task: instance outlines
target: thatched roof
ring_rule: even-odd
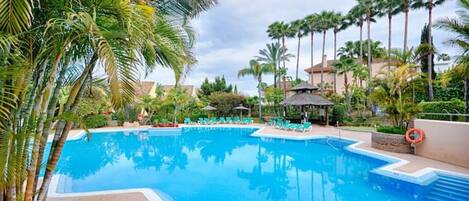
[[[326,106],[333,105],[333,103],[325,98],[321,96],[313,94],[314,93],[297,93],[293,95],[284,100],[282,103],[283,104],[294,106],[310,105],[319,106]]]
[[[306,82],[303,82],[297,85],[292,88],[291,87],[291,91],[308,91],[317,90],[318,88],[313,85]]]

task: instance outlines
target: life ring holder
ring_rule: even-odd
[[[418,128],[414,128],[410,129],[406,132],[405,137],[406,141],[414,145],[418,144],[424,141],[425,137],[425,132],[422,130]],[[415,137],[414,133],[416,133],[418,134],[418,138],[414,138],[414,135]]]

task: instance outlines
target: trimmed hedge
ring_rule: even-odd
[[[452,113],[464,113],[464,102],[458,99],[454,99],[450,101],[443,101],[423,102],[419,103],[422,109],[423,114],[424,113],[442,113],[446,114],[447,112]],[[439,120],[454,120],[452,121],[458,120],[463,117],[454,116],[450,119],[450,115],[423,115],[419,117],[423,119]]]
[[[106,116],[101,114],[96,114],[98,115],[92,115],[85,117],[84,123],[87,128],[98,128],[102,127],[107,126],[107,121]]]
[[[406,130],[400,127],[390,126],[381,126],[377,128],[377,132],[391,134],[399,134],[404,135],[406,132]]]

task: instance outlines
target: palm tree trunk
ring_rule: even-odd
[[[337,52],[337,47],[336,49],[337,43],[337,32],[338,31],[334,30],[334,62],[336,62]],[[337,93],[337,86],[336,81],[337,83],[337,75],[335,71],[333,73],[334,78],[333,81],[334,93]]]
[[[274,66],[274,88],[277,88],[277,86],[278,74],[277,76],[278,69],[280,66],[280,62],[282,61],[280,61],[283,55],[277,54],[277,58],[276,63]],[[278,38],[277,41],[280,46],[280,38]]]
[[[368,86],[371,80],[372,75],[371,58],[372,58],[371,51],[371,13],[368,12],[367,15],[367,55],[368,53],[367,58],[368,76],[367,84]],[[371,88],[369,86],[368,88],[369,92],[371,92]]]
[[[36,171],[41,141],[45,123],[47,118],[47,113],[51,95],[52,90],[56,76],[57,67],[62,56],[62,53],[58,53],[56,56],[49,73],[49,76],[47,81],[46,86],[41,93],[42,95],[40,105],[41,110],[38,119],[37,127],[35,133],[33,146],[31,156],[31,160],[26,183],[25,194],[24,200],[28,201],[32,200],[34,190],[33,187],[35,182],[36,176]]]
[[[360,19],[359,26],[360,30],[359,47],[359,54],[360,62],[362,65],[363,61],[363,23],[362,19]]]
[[[297,56],[296,71],[296,77],[295,75],[296,80],[298,80],[298,76],[299,64],[300,52],[301,38],[302,37],[298,36],[298,43],[297,52]]]
[[[392,16],[390,12],[388,15],[388,71],[390,70],[391,64],[391,60],[390,55],[391,57],[391,39],[392,35],[391,37],[392,31]]]
[[[428,69],[427,67],[428,75],[428,88],[429,100],[432,101],[433,99],[432,73],[433,68],[432,67],[432,59],[433,55],[432,44],[432,8],[433,1],[431,0],[429,0],[428,5],[429,3],[428,10],[429,8],[428,23],[428,43],[430,47],[430,52],[427,57],[428,61]]]
[[[262,96],[261,88],[262,78],[260,75],[258,78],[258,88],[259,104],[259,119],[261,123],[262,121],[262,107],[261,109],[262,105],[261,107],[262,103],[262,101],[261,94]]]
[[[312,30],[314,29],[311,29],[311,46],[310,50],[311,49],[310,53],[311,59],[310,57],[311,61],[311,67],[315,66],[314,65],[314,53],[313,55],[314,51],[314,32]],[[314,84],[314,75],[313,77],[314,73],[312,71],[310,76],[311,82],[311,84],[315,85]]]
[[[323,77],[325,65],[326,65],[327,61],[324,60],[325,50],[326,31],[325,29],[323,32],[323,38],[322,53],[322,57],[321,74],[321,84],[320,91],[321,95],[324,95],[324,82]]]
[[[282,47],[285,48],[285,36],[282,36]],[[283,60],[283,66],[285,69],[285,60]]]
[[[409,12],[409,7],[408,3],[409,4],[408,0],[404,0],[404,14],[405,18],[404,31],[404,45],[403,50],[406,51],[407,51],[407,47],[408,33],[408,28]]]
[[[465,108],[465,114],[469,114],[469,77],[466,75],[464,79],[464,88],[465,88],[464,92]],[[465,116],[465,121],[468,122],[469,122],[469,116]]]
[[[46,170],[39,192],[37,199],[39,201],[45,201],[47,196],[48,188],[50,184],[52,177],[56,167],[63,148],[64,144],[69,132],[73,126],[73,122],[69,121],[61,121],[58,126],[55,133],[47,163]],[[64,111],[69,111],[73,113],[77,108],[78,103],[81,96],[83,92],[84,83],[86,79],[93,70],[96,64],[97,58],[98,60],[97,54],[94,54],[82,73],[73,86],[70,92]]]

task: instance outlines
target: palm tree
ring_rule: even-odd
[[[360,29],[359,34],[359,42],[360,40],[359,49],[359,61],[362,62],[363,60],[363,43],[362,45],[363,37],[363,27],[365,19],[365,15],[363,11],[360,6],[356,5],[351,9],[347,15],[347,18],[350,24],[356,24],[359,28]]]
[[[337,57],[337,33],[341,31],[346,29],[348,27],[348,23],[345,20],[344,15],[343,17],[341,13],[335,13],[332,18],[333,29],[334,37],[334,62],[336,61]],[[334,93],[338,92],[337,91],[336,80],[336,74],[334,71],[334,77],[333,82]]]
[[[318,15],[316,14],[310,14],[312,15],[308,15],[305,19],[305,21],[307,25],[307,32],[311,33],[310,34],[310,44],[311,42],[310,50],[310,54],[311,64],[310,62],[311,67],[314,66],[314,33],[319,32],[318,25],[319,24]],[[313,76],[311,76],[311,83],[314,83]]]
[[[345,42],[344,46],[339,48],[338,53],[338,55],[339,57],[344,56],[351,58],[359,58],[360,51],[359,48],[359,40],[358,43],[351,41],[346,41],[348,42]],[[359,62],[361,63],[360,60]],[[358,47],[357,45],[358,44]]]
[[[73,116],[84,91],[85,86],[95,68],[102,67],[102,72],[107,73],[107,81],[113,105],[116,109],[123,106],[133,99],[134,92],[133,88],[137,78],[137,63],[150,72],[156,64],[173,69],[177,76],[182,73],[182,67],[194,61],[190,51],[192,40],[192,32],[177,21],[168,20],[171,14],[161,15],[164,10],[182,11],[176,15],[193,16],[212,5],[215,1],[207,0],[193,1],[189,6],[168,8],[177,5],[186,4],[175,0],[172,5],[160,5],[153,7],[140,2],[138,6],[133,2],[125,1],[102,1],[99,5],[88,2],[82,2],[71,9],[69,4],[56,4],[45,1],[39,6],[33,6],[31,1],[20,0],[9,4],[0,4],[0,30],[3,34],[0,38],[0,68],[10,72],[0,74],[2,78],[0,84],[2,100],[0,104],[0,133],[2,139],[0,153],[4,156],[1,168],[5,172],[0,177],[0,189],[6,200],[45,200],[50,182],[69,132],[77,118]],[[43,180],[38,192],[36,190],[38,171],[42,165],[40,154],[43,150],[52,124],[50,120],[65,116],[58,121],[49,156],[45,157],[47,166]],[[67,99],[60,114],[55,114],[59,93],[66,86],[70,88]],[[76,74],[72,79],[63,77]]]
[[[268,36],[272,39],[277,40],[278,43],[282,42],[280,41],[282,37],[281,32],[281,23],[279,22],[275,22],[269,25],[267,30]]]
[[[263,49],[259,50],[259,55],[261,56],[256,56],[256,59],[261,62],[272,64],[273,68],[274,80],[274,87],[277,87],[278,77],[278,71],[279,65],[281,61],[289,61],[289,58],[294,57],[294,55],[287,53],[287,49],[282,47],[281,47],[279,43],[273,43],[271,44],[267,44],[265,49]]]
[[[369,71],[368,84],[371,80],[372,73],[371,58],[371,38],[371,27],[372,17],[378,13],[375,11],[377,7],[377,2],[374,0],[356,0],[358,1],[358,5],[365,14],[366,18],[367,26],[367,52],[369,56],[368,55],[367,62],[367,66]],[[371,88],[369,88],[369,92],[371,92]]]
[[[259,118],[262,119],[262,111],[261,107],[262,99],[262,93],[263,87],[262,77],[264,74],[268,74],[273,72],[273,68],[272,64],[262,64],[257,61],[258,60],[252,59],[249,63],[250,66],[242,69],[238,71],[238,77],[243,77],[251,74],[258,83],[258,87],[257,85],[258,90],[259,104]]]
[[[469,115],[469,50],[469,27],[466,22],[469,22],[469,0],[459,0],[459,4],[460,8],[456,13],[458,14],[458,18],[449,18],[449,17],[438,20],[435,24],[437,28],[446,30],[451,32],[455,34],[455,37],[447,41],[447,44],[458,48],[461,52],[457,60],[458,64],[456,67],[457,75],[461,77],[464,81],[465,88],[464,92],[465,106],[465,113]],[[469,117],[466,117],[466,121],[469,121]]]
[[[327,61],[324,61],[325,50],[326,46],[325,47],[326,35],[326,31],[334,27],[333,26],[332,19],[334,15],[334,12],[330,11],[322,11],[322,12],[318,14],[318,19],[319,23],[318,27],[320,31],[321,31],[323,35],[322,54],[321,76],[321,86],[320,91],[322,96],[324,93],[324,82],[323,77],[325,65],[327,65]]]
[[[292,37],[292,33],[290,28],[289,25],[282,21],[278,22],[276,22],[274,23],[269,26],[270,30],[273,34],[275,34],[275,37],[279,37],[281,40],[282,48],[286,48],[285,43],[285,38],[288,37]],[[285,67],[285,61],[283,61],[283,67]],[[269,37],[272,37],[273,35],[272,36]]]
[[[413,8],[424,8],[428,10],[428,44],[430,48],[431,51],[433,51],[432,45],[431,40],[432,42],[432,13],[433,9],[435,6],[443,4],[446,0],[414,0],[414,2],[412,5]],[[429,69],[428,67],[428,73],[427,77],[428,83],[428,87],[429,101],[433,100],[433,93],[432,74],[432,70],[431,65],[432,67],[432,62],[433,54],[428,54],[427,56]]]
[[[293,21],[290,25],[291,29],[294,34],[298,38],[297,51],[297,56],[296,68],[295,79],[298,80],[299,60],[300,56],[301,38],[307,34],[306,31],[307,26],[306,25],[305,21],[302,19],[301,19]]]
[[[392,26],[392,17],[402,11],[400,5],[402,1],[400,0],[381,0],[383,1],[379,1],[377,6],[381,12],[377,15],[380,17],[387,16],[388,20],[388,70],[390,70],[390,62],[391,46]]]
[[[334,71],[340,75],[343,75],[344,77],[344,83],[345,93],[346,97],[349,97],[349,92],[348,73],[361,66],[360,64],[356,63],[356,60],[352,58],[346,57],[340,57],[340,59],[338,61],[334,62],[333,67]]]
[[[409,12],[411,8],[412,2],[415,0],[402,0],[401,2],[400,9],[403,10],[404,14],[405,21],[404,26],[404,36],[403,51],[407,51],[408,47],[408,26],[409,16]]]

